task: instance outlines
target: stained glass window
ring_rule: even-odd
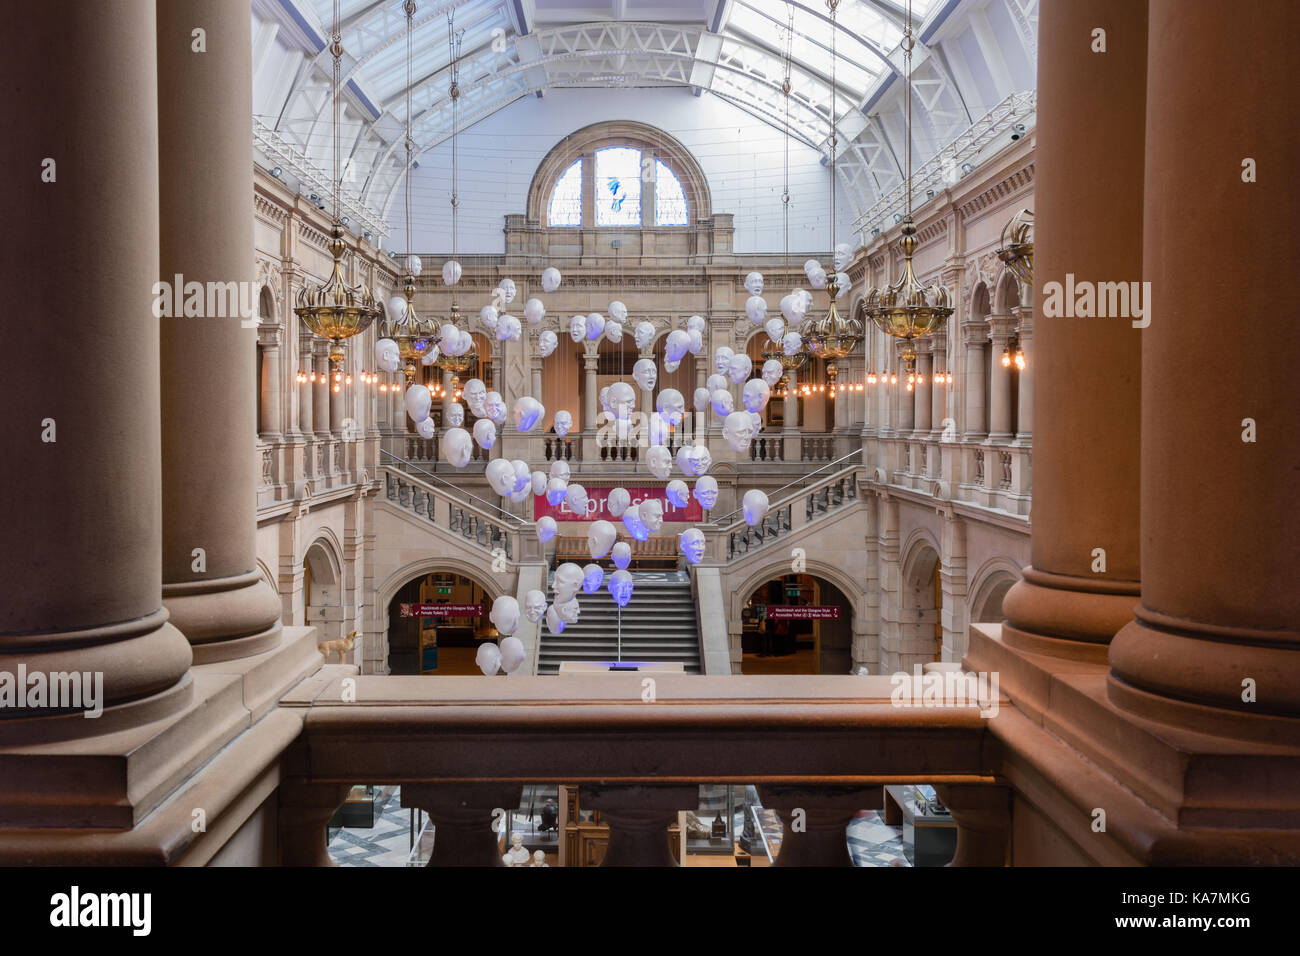
[[[674,226],[687,224],[687,204],[682,186],[676,175],[660,160],[656,160],[655,215],[657,226]]]
[[[552,226],[580,226],[582,205],[582,159],[579,158],[572,163],[556,183],[551,195],[548,212],[548,223]]]
[[[595,173],[597,226],[639,225],[641,221],[641,153],[638,149],[626,147],[611,147],[597,151]]]

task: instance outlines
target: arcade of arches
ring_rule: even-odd
[[[15,480],[7,497],[0,670],[103,673],[103,719],[89,730],[76,707],[0,710],[0,763],[19,784],[0,792],[0,862],[328,863],[329,821],[350,790],[403,779],[397,809],[421,811],[445,837],[433,854],[476,853],[480,807],[547,806],[548,860],[666,861],[643,827],[662,810],[683,862],[714,838],[739,847],[730,780],[772,781],[746,852],[757,859],[782,813],[813,805],[822,838],[785,842],[784,863],[848,861],[841,824],[885,799],[861,774],[934,787],[964,835],[957,863],[1024,864],[1300,863],[1300,619],[1294,466],[1300,449],[1283,391],[1300,359],[1295,322],[1274,323],[1246,343],[1223,317],[1277,315],[1278,277],[1300,273],[1300,93],[1289,68],[1300,6],[1280,0],[917,0],[916,97],[901,80],[900,4],[839,0],[850,27],[781,3],[677,4],[647,29],[623,8],[461,2],[466,101],[452,108],[446,12],[419,3],[409,117],[402,4],[341,0],[349,66],[339,108],[349,170],[337,217],[331,203],[330,0],[51,1],[16,5],[26,38],[4,62],[11,149],[3,182],[29,183],[48,154],[58,177],[7,196],[28,251],[0,262],[6,288],[32,290],[34,321],[12,323],[19,384],[3,437]],[[848,283],[835,309],[865,324],[851,351],[832,361],[775,345],[767,324],[810,294],[809,317],[827,316],[837,253]],[[934,334],[903,342],[868,319],[871,295],[910,271],[953,309]],[[338,275],[372,295],[380,318],[335,342],[300,317],[337,259]],[[896,676],[1000,674],[1000,697],[902,713],[889,705]],[[1045,289],[1065,281],[1151,289],[1156,308],[1141,316],[1058,315]],[[377,345],[402,305],[410,271],[411,306],[442,345],[472,335],[469,357],[426,350],[408,381]],[[252,289],[248,316],[158,314],[158,278]],[[48,375],[70,343],[94,342],[108,375]],[[681,399],[683,416],[662,439],[672,465],[650,470],[649,416]],[[613,435],[612,386],[633,382],[637,366],[632,429]],[[186,799],[210,797],[208,831],[191,834]],[[1003,231],[1028,212],[1030,251],[1015,252]],[[775,388],[752,385],[777,351],[789,362]],[[843,89],[827,92],[824,64],[837,36]],[[1092,832],[1080,807],[1114,807],[1108,832]],[[1110,25],[1106,57],[1087,50],[1094,19]],[[472,380],[506,409],[469,407]],[[206,53],[189,53],[193,19],[206,24]],[[789,12],[806,43],[776,44]],[[903,182],[913,146],[917,189]]]

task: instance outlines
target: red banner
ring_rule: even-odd
[[[840,606],[811,606],[767,605],[766,610],[766,618],[770,620],[787,620],[840,619]]]
[[[484,610],[484,606],[480,604],[410,604],[402,603],[400,607],[400,617],[451,617],[455,618],[476,617],[482,617]]]
[[[612,517],[608,508],[608,496],[615,486],[602,486],[598,487],[584,486],[588,495],[588,506],[586,515],[576,514],[568,508],[567,502],[562,501],[558,507],[551,507],[544,495],[534,497],[534,520],[548,515],[558,522],[565,521],[571,522],[590,521],[605,519],[621,526],[621,519]],[[699,502],[691,495],[685,508],[678,507],[669,502],[664,488],[655,488],[622,486],[631,494],[631,503],[635,505],[648,498],[658,499],[663,507],[665,522],[703,522],[703,511]]]

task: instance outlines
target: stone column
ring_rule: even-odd
[[[991,370],[989,386],[989,443],[1008,443],[1013,436],[1011,425],[1011,368],[1003,365],[1003,357],[1014,334],[1015,319],[1009,315],[994,315],[989,318],[990,332]]]
[[[907,372],[901,357],[896,360],[898,372],[896,417],[894,422],[896,435],[901,438],[910,438],[915,426],[915,384],[909,392],[907,385]],[[896,350],[901,351],[903,345],[901,341],[896,344]]]
[[[1062,317],[1042,309],[1046,294],[1067,284],[1067,274],[1086,282],[1128,282],[1141,278],[1147,62],[1146,3],[1131,0],[1043,4],[1039,46],[1035,261],[1036,310],[1043,320],[1035,338],[1036,403],[1053,426],[1035,436],[1031,565],[1005,598],[1004,641],[1065,650],[1050,638],[1105,644],[1132,617],[1138,594],[1138,515],[1142,334],[1127,318]],[[1107,29],[1107,53],[1093,53],[1086,39],[1100,23]],[[1224,371],[1216,368],[1210,379],[1221,380]]]
[[[23,233],[21,253],[15,247],[0,263],[6,289],[23,290],[24,316],[7,324],[6,344],[13,374],[6,413],[0,422],[9,480],[0,508],[7,544],[0,559],[6,597],[0,603],[0,672],[102,672],[105,705],[135,701],[120,710],[133,724],[159,719],[190,702],[190,647],[162,608],[158,351],[158,320],[150,312],[158,270],[157,69],[153,4],[53,0],[23,10],[20,41],[0,63],[3,87],[11,92],[0,105],[0,120],[14,147],[0,152],[4,220]],[[96,362],[107,374],[59,374],[56,369],[70,343],[94,343]],[[107,733],[112,709],[93,721],[77,713],[62,719],[72,736]],[[33,263],[70,263],[73,275],[43,275],[33,282]],[[252,503],[255,473],[250,472],[242,493]],[[3,717],[32,716],[9,706]],[[245,443],[252,459],[251,415]],[[251,245],[244,248],[251,279]],[[251,399],[251,362],[245,362]]]
[[[316,374],[316,380],[313,386],[313,396],[315,436],[319,439],[328,439],[330,435],[330,377],[328,357],[328,343],[313,339],[313,362]]]
[[[261,399],[261,413],[260,432],[263,438],[270,440],[278,440],[281,436],[281,376],[280,364],[281,356],[280,339],[281,331],[278,326],[259,325],[258,334],[262,352]]]
[[[962,329],[966,360],[965,381],[965,413],[963,425],[963,440],[969,442],[980,442],[989,435],[986,415],[985,356],[988,340],[988,325],[983,319],[976,319],[962,324]]]
[[[329,427],[331,436],[336,438],[340,436],[343,430],[343,421],[346,416],[350,386],[346,385],[345,379],[336,380],[335,373],[331,373],[328,386],[329,402]],[[351,368],[350,358],[344,361],[345,368]]]
[[[639,408],[643,414],[648,415],[654,411],[654,393],[641,390],[632,379],[633,387],[637,389],[639,397]],[[658,381],[664,374],[661,365],[657,362],[653,345],[645,349],[639,351],[639,359],[648,359],[656,363],[656,385],[658,388]],[[736,407],[740,407],[739,402]]]
[[[1294,499],[1300,450],[1294,403],[1285,398],[1300,357],[1300,334],[1279,309],[1277,277],[1300,272],[1300,187],[1293,174],[1300,165],[1300,130],[1294,122],[1262,122],[1241,105],[1264,102],[1281,117],[1295,117],[1300,101],[1286,52],[1300,25],[1300,7],[1272,0],[1242,6],[1219,0],[1183,6],[1152,0],[1147,82],[1148,103],[1144,269],[1154,307],[1142,335],[1141,604],[1110,647],[1112,701],[1146,716],[1255,742],[1281,742],[1300,716],[1300,517]],[[1227,298],[1233,315],[1270,329],[1259,336],[1237,336],[1224,328],[1224,310],[1208,306]],[[1243,182],[1243,156],[1255,160],[1258,182]],[[1225,248],[1224,237],[1243,237]]]
[[[931,342],[932,358],[931,398],[930,437],[938,441],[942,436],[944,429],[947,385],[936,381],[937,376],[947,371],[946,342],[942,333]]]
[[[298,419],[300,432],[308,439],[312,436],[314,428],[313,415],[313,400],[314,386],[310,379],[314,368],[312,354],[311,334],[304,329],[300,330],[299,370],[306,376],[307,380],[299,385],[299,414]]]
[[[917,382],[914,393],[914,432],[912,437],[919,438],[929,437],[932,423],[932,388],[933,358],[928,349],[928,343],[917,343]]]
[[[584,461],[599,461],[600,451],[597,442],[597,419],[599,408],[599,390],[597,384],[597,374],[598,360],[596,351],[588,345],[584,347],[585,352],[583,360],[584,370],[583,412],[581,423],[582,447],[582,456]]]
[[[255,332],[228,308],[226,314],[161,320],[162,424],[163,595],[172,620],[193,645],[196,664],[260,653],[275,646],[280,638],[280,600],[258,571],[255,560],[255,489],[260,473],[255,444],[254,368]],[[156,29],[158,72],[165,80],[165,94],[158,100],[161,275],[183,274],[186,282],[253,283],[253,209],[244,197],[252,196],[251,134],[251,10],[222,0],[179,0],[158,5]],[[206,53],[193,53],[193,29],[206,30]]]
[[[1030,445],[1032,440],[1033,394],[1032,377],[1033,361],[1031,353],[1033,322],[1033,306],[1025,305],[1016,307],[1013,312],[1017,322],[1017,332],[1019,346],[1025,358],[1025,368],[1018,371],[1019,380],[1017,425],[1015,443],[1019,445]]]

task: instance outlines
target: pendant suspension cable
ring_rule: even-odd
[[[832,251],[836,244],[836,171],[837,145],[837,76],[836,71],[837,63],[836,40],[838,31],[835,21],[839,0],[827,0],[827,5],[830,11],[831,23],[831,95],[828,113],[830,120],[830,151],[831,197],[830,217],[831,235],[831,245]]]
[[[449,56],[451,64],[451,84],[450,88],[451,106],[451,215],[452,219],[451,240],[452,261],[456,260],[458,232],[458,161],[457,142],[458,120],[458,104],[460,95],[459,78],[460,63],[459,58],[462,32],[458,34],[454,28],[454,9],[447,12],[449,36]],[[455,292],[454,287],[452,293],[454,302]]]
[[[341,59],[342,53],[340,5],[339,0],[334,0],[331,52],[333,59],[332,74],[333,125],[334,202],[333,225],[339,225],[341,220],[340,124],[340,106],[339,89],[341,82]]]
[[[405,217],[406,251],[408,257],[412,253],[411,230],[411,185],[413,141],[411,134],[412,109],[411,102],[412,70],[412,40],[413,18],[417,8],[414,0],[406,0],[404,6],[407,22],[406,45],[407,50],[405,103],[406,107],[406,131],[405,140],[406,162],[405,191]]]
[[[912,102],[913,97],[912,86],[912,51],[914,43],[912,32],[912,0],[907,0],[907,13],[904,46],[907,102],[907,133],[906,154],[907,176],[907,217],[911,221],[912,215]]]

